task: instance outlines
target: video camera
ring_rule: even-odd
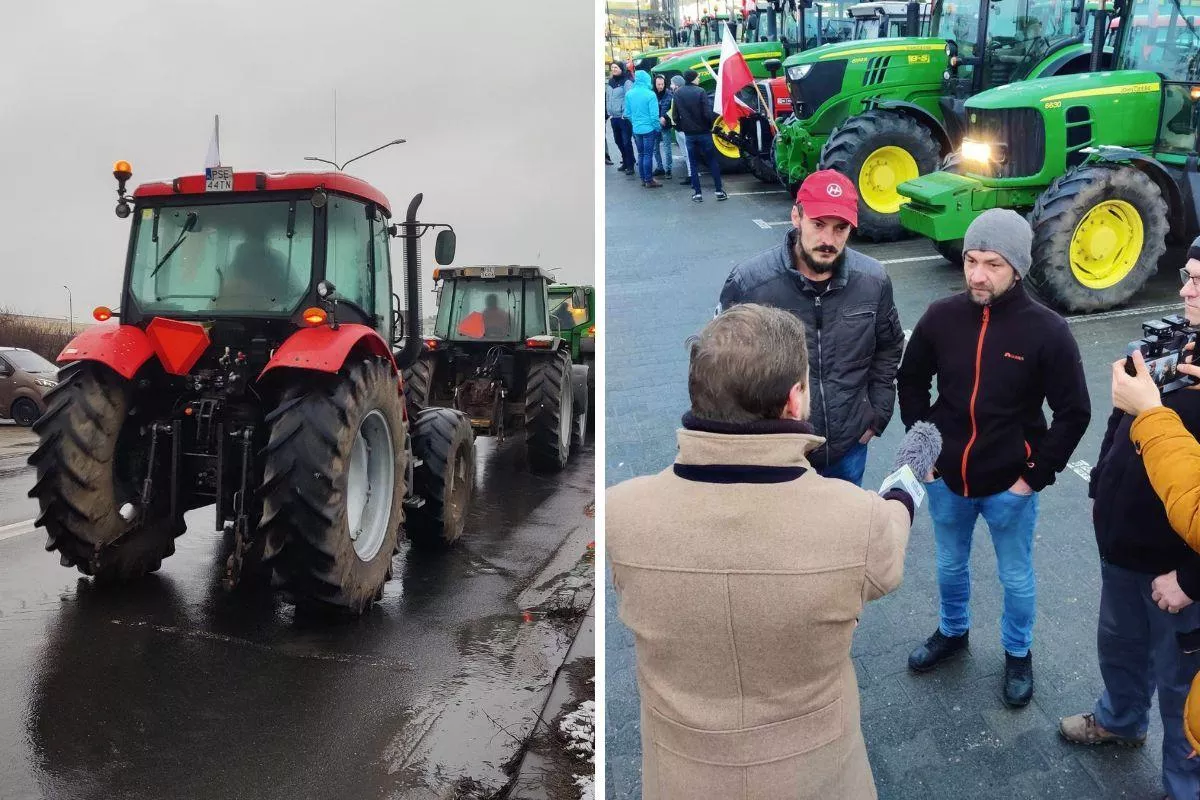
[[[1184,351],[1187,345],[1196,341],[1197,333],[1183,316],[1176,314],[1156,320],[1142,322],[1144,337],[1128,344],[1125,370],[1131,377],[1136,374],[1132,358],[1133,352],[1140,350],[1144,358],[1148,371],[1162,394],[1196,384],[1196,379],[1178,372],[1177,367],[1181,360],[1185,363],[1191,363],[1193,355],[1189,353],[1185,358]]]

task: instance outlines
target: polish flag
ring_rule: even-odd
[[[714,99],[714,110],[724,121],[727,127],[732,130],[737,128],[741,119],[751,114],[750,109],[736,97],[738,91],[753,83],[753,77],[746,61],[739,49],[728,26],[724,26],[724,34],[718,69],[717,87]]]

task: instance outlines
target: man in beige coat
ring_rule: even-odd
[[[624,482],[607,491],[605,536],[622,619],[635,635],[640,696],[644,799],[774,800],[792,798],[863,800],[877,796],[860,727],[859,692],[850,654],[851,638],[864,604],[892,591],[900,585],[913,503],[908,493],[894,489],[882,497],[844,481],[819,477],[805,456],[824,441],[808,426],[809,382],[803,324],[786,311],[748,303],[731,308],[712,321],[692,344],[689,377],[691,411],[684,417],[676,463],[661,473]]]

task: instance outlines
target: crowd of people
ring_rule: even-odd
[[[728,199],[723,187],[719,162],[711,131],[716,118],[709,96],[699,85],[699,74],[692,69],[667,81],[665,76],[637,70],[632,78],[621,61],[610,63],[610,77],[605,86],[605,116],[619,154],[619,171],[630,176],[638,175],[644,188],[655,189],[664,187],[659,176],[670,182],[674,177],[676,148],[685,174],[678,182],[682,185],[690,184],[693,191],[692,202],[703,202],[699,165],[705,166],[713,179],[715,198],[719,201]],[[606,164],[613,165],[605,140]]]
[[[641,695],[644,797],[753,796],[807,798],[869,798],[876,793],[859,722],[858,686],[850,656],[851,638],[864,604],[900,586],[909,526],[923,499],[928,501],[936,554],[938,626],[906,660],[912,673],[926,673],[967,651],[971,624],[969,559],[976,520],[982,517],[994,549],[1004,599],[1000,618],[1001,698],[1012,709],[1024,708],[1034,696],[1033,635],[1037,604],[1033,550],[1041,493],[1056,482],[1088,428],[1092,409],[1078,346],[1064,319],[1035,301],[1023,288],[1031,263],[1032,232],[1025,218],[1010,210],[990,209],[970,224],[963,242],[964,291],[931,303],[905,338],[884,265],[846,246],[858,218],[854,183],[834,171],[820,171],[801,185],[784,241],[734,267],[721,291],[718,315],[691,344],[688,413],[684,415],[675,463],[661,473],[624,482],[608,490],[605,536],[622,618],[635,636]],[[1200,392],[1178,391],[1162,397],[1137,353],[1135,376],[1113,366],[1113,408],[1089,487],[1101,567],[1097,655],[1104,689],[1091,709],[1059,720],[1059,734],[1071,744],[1143,744],[1156,691],[1163,724],[1162,783],[1169,800],[1200,798],[1200,743],[1200,480]],[[869,443],[887,428],[896,405],[906,430],[931,422],[940,433],[941,452],[920,485],[862,490]],[[1200,326],[1200,238],[1189,251],[1180,294],[1189,323]],[[1181,363],[1179,372],[1200,376],[1200,369]]]

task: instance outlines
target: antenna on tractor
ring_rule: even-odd
[[[331,165],[338,171],[343,171],[346,166],[353,162],[393,145],[406,143],[406,139],[396,139],[363,153],[348,160],[339,165],[334,161],[322,158],[309,156],[304,157],[304,160],[315,161],[325,163]]]

